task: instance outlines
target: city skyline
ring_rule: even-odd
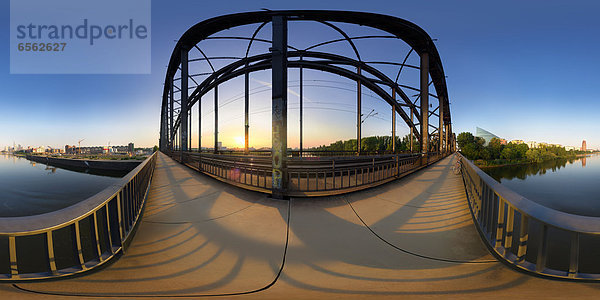
[[[132,142],[143,147],[151,147],[158,144],[160,101],[164,71],[174,43],[189,26],[217,15],[268,8],[273,9],[297,9],[302,8],[359,10],[393,15],[416,23],[430,33],[441,53],[447,78],[454,133],[473,130],[477,124],[509,140],[518,139],[577,146],[585,139],[589,148],[600,148],[597,126],[592,121],[600,105],[596,99],[595,80],[597,76],[589,66],[600,61],[594,54],[600,50],[600,41],[594,31],[600,24],[593,16],[600,6],[592,1],[579,2],[575,5],[564,1],[526,2],[510,1],[499,4],[486,4],[473,1],[451,4],[441,1],[429,4],[422,3],[348,2],[323,3],[312,1],[300,4],[284,4],[274,1],[263,1],[259,3],[236,2],[236,5],[206,4],[184,1],[190,9],[180,13],[180,19],[166,18],[175,8],[153,0],[152,21],[152,63],[150,75],[9,75],[9,49],[0,49],[3,87],[0,140],[0,149],[13,144],[63,146],[85,138],[88,145],[125,144]],[[314,121],[329,117],[327,125],[313,128],[305,122],[305,138],[312,137],[304,144],[308,147],[355,137],[354,129],[349,128],[356,120],[350,106],[346,112],[312,111]],[[372,118],[363,135],[390,135],[387,112],[380,108],[378,118]],[[256,124],[251,141],[261,146],[270,146],[269,124]],[[236,124],[234,129],[222,135],[224,145],[239,144],[244,128]],[[9,3],[0,4],[4,12],[0,20],[5,28],[9,27]],[[316,102],[325,98],[327,94],[316,89],[306,97]],[[220,119],[243,123],[237,116],[224,114]],[[257,88],[269,81],[257,77],[253,83]],[[290,140],[297,141],[297,129],[291,126]],[[407,133],[406,127],[399,127],[397,135],[402,136]],[[203,141],[211,141],[210,132],[203,132]],[[8,39],[8,30],[0,31],[0,38]],[[573,48],[572,44],[586,44],[585,49]],[[270,101],[269,93],[262,93],[263,101]],[[485,13],[492,10],[497,12],[491,15]],[[290,93],[290,101],[294,101],[294,95]]]

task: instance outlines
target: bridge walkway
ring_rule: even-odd
[[[507,298],[562,298],[566,297],[595,298],[600,292],[600,285],[543,279],[518,272],[496,261],[490,254],[478,235],[471,219],[461,179],[451,171],[453,158],[449,157],[408,177],[371,189],[339,196],[306,199],[274,200],[263,194],[242,190],[197,173],[160,153],[142,222],[130,246],[120,259],[102,270],[80,277],[57,281],[10,284],[0,284],[1,299],[21,299],[29,297],[55,299],[71,296],[98,298],[184,297],[217,296],[270,299],[293,298],[327,298],[400,297],[455,298],[476,297]]]

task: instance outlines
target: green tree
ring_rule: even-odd
[[[512,147],[506,147],[501,151],[500,156],[501,158],[506,159],[513,159],[514,156],[513,151],[511,148]]]
[[[529,149],[526,153],[526,158],[532,162],[542,162],[543,160],[539,150],[533,149]]]
[[[471,160],[475,160],[480,158],[480,152],[478,148],[476,143],[469,143],[464,145],[461,148],[461,153],[466,157]]]
[[[479,155],[482,159],[487,160],[488,160],[492,159],[492,155],[488,148],[486,146],[485,148],[481,148],[479,151]]]
[[[496,159],[500,158],[500,155],[504,147],[502,144],[501,140],[497,138],[492,138],[487,147],[488,151],[490,152],[491,158],[492,159]]]
[[[520,158],[526,158],[526,153],[529,149],[529,146],[526,144],[519,144],[514,147],[516,153],[518,153],[514,156],[519,159]]]
[[[461,150],[468,144],[474,143],[475,141],[475,137],[469,132],[463,132],[459,134],[456,139],[458,146]]]

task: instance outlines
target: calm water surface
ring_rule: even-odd
[[[590,216],[600,217],[600,155],[594,155],[586,157],[567,160],[563,159],[536,164],[518,165],[483,169],[486,173],[512,190],[529,199],[545,206],[568,213]]]
[[[92,174],[68,170],[29,161],[24,158],[0,154],[0,217],[10,217],[36,215],[61,209],[72,205],[94,195],[117,181],[126,174],[120,173],[104,173]]]

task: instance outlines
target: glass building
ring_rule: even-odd
[[[483,145],[488,145],[492,138],[496,138],[500,139],[499,137],[490,132],[478,127],[476,127],[476,131],[475,136],[483,138],[485,140],[485,144]]]

